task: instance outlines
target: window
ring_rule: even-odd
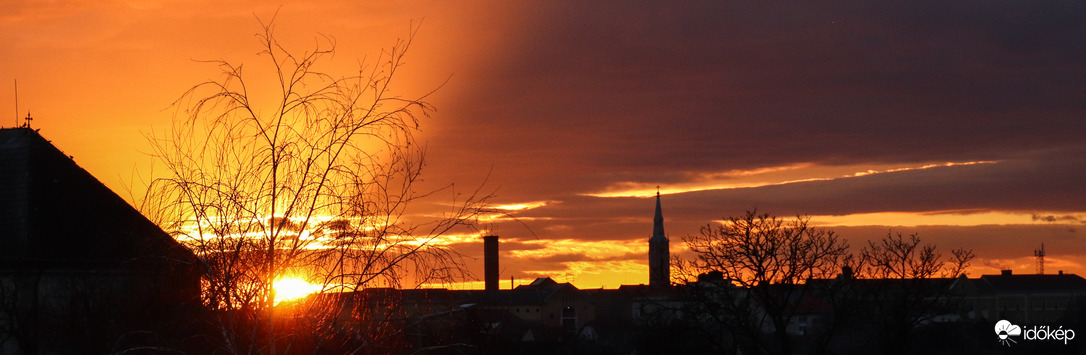
[[[562,318],[561,323],[563,328],[566,333],[575,333],[577,328],[577,321],[576,312],[573,307],[565,307],[562,311]]]

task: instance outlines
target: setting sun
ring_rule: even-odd
[[[302,279],[294,277],[290,277],[288,278],[281,278],[275,281],[273,285],[275,292],[275,301],[277,304],[285,301],[292,301],[306,296],[320,290],[321,286],[311,284]]]

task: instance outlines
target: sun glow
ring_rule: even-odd
[[[321,290],[321,286],[312,284],[300,278],[293,277],[279,278],[272,284],[275,291],[275,301],[277,304],[285,301],[293,301],[304,297]]]

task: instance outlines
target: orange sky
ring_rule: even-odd
[[[842,7],[793,4],[616,4],[412,1],[391,3],[327,1],[15,1],[0,4],[0,126],[11,127],[30,110],[41,133],[120,195],[151,173],[145,134],[168,127],[171,102],[192,85],[215,77],[218,69],[199,60],[225,59],[258,70],[257,18],[270,19],[275,13],[279,38],[293,48],[308,48],[319,33],[335,37],[338,49],[327,71],[346,71],[422,23],[396,91],[410,97],[446,83],[432,100],[439,111],[422,129],[429,148],[427,182],[472,187],[485,180],[499,192],[495,203],[528,206],[515,213],[529,228],[501,219],[486,226],[503,237],[503,288],[511,276],[524,281],[545,274],[584,288],[644,283],[655,186],[660,185],[673,251],[682,251],[681,238],[706,223],[753,208],[780,215],[805,214],[847,237],[855,248],[890,231],[918,234],[942,248],[973,247],[979,257],[974,273],[992,273],[1007,266],[1020,273],[1033,272],[1032,250],[1046,242],[1050,269],[1086,274],[1086,243],[1081,226],[1086,215],[1085,159],[1086,48],[1080,38],[1086,31],[1083,10],[1005,2],[870,4]],[[468,256],[481,256],[481,243],[456,243]],[[481,258],[467,264],[481,271]]]

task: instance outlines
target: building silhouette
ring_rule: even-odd
[[[649,240],[649,272],[650,286],[657,287],[664,287],[670,285],[670,265],[669,240],[664,231],[662,212],[659,192],[657,192],[656,199],[655,213],[653,221],[653,233]]]
[[[1001,319],[1008,319],[1027,324],[1050,324],[1065,323],[1086,316],[1086,280],[1077,275],[1066,274],[1061,271],[1057,274],[1030,274],[1016,275],[1010,270],[1004,270],[998,275],[983,275],[975,279],[965,279],[954,285],[956,291],[963,295],[961,309],[966,311],[963,317],[973,320],[995,321]]]
[[[0,353],[110,353],[132,348],[162,345],[166,338],[178,338],[185,327],[183,320],[199,308],[200,283],[196,257],[31,128],[0,129],[0,290]]]
[[[499,248],[499,236],[484,236],[484,263],[484,276],[485,290],[488,292],[496,292],[499,288],[499,260],[498,256]]]

